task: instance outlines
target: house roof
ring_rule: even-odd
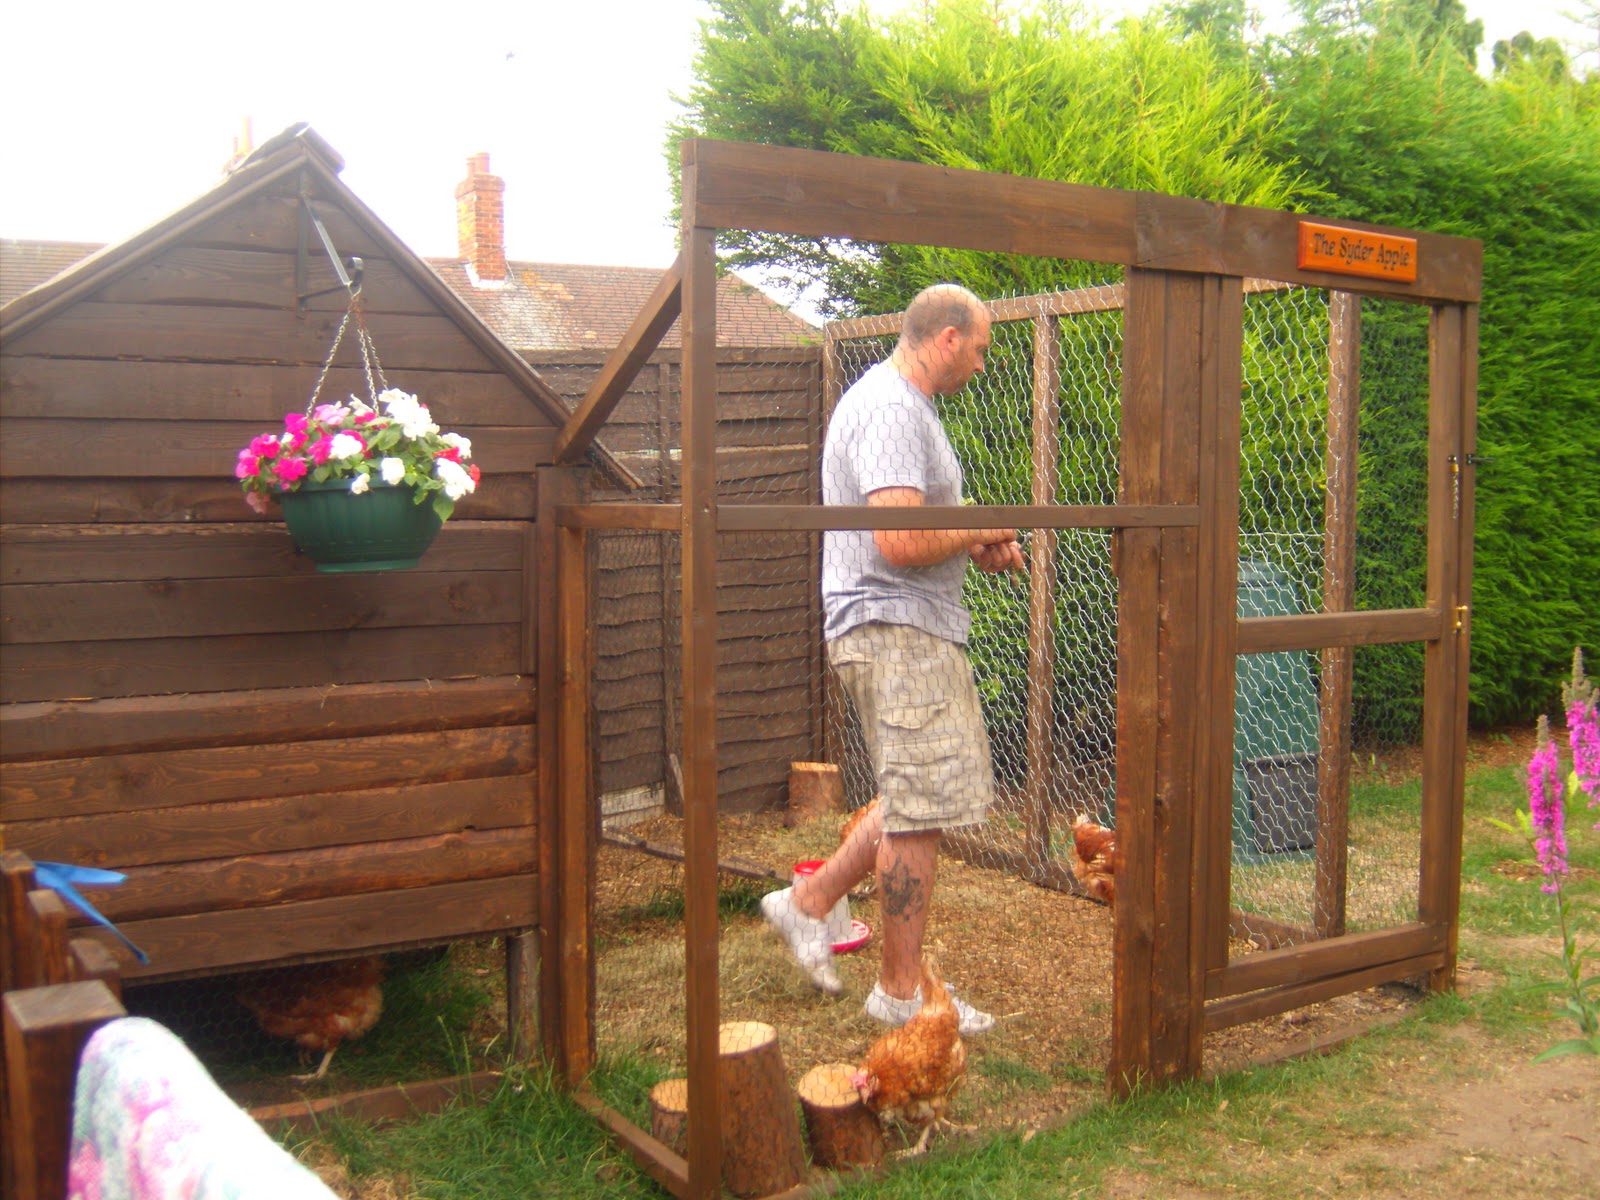
[[[39,240],[0,238],[0,307],[53,277],[103,248],[103,243],[91,242]]]
[[[338,178],[344,160],[307,125],[293,126],[266,142],[215,187],[185,207],[122,242],[101,249],[17,297],[0,304],[0,336],[17,336],[182,240],[199,223],[299,172],[303,188],[315,193],[319,203],[333,203],[371,237],[413,286],[417,287],[559,429],[571,414],[568,405],[510,345],[505,342]],[[590,460],[630,490],[637,482],[602,445],[590,445]]]
[[[504,283],[476,283],[462,260],[430,258],[426,261],[502,339],[526,353],[544,350],[610,349],[619,343],[661,279],[663,272],[645,268],[510,261]],[[718,280],[717,343],[729,347],[809,346],[819,340],[819,330],[741,279],[729,274]],[[681,346],[680,327],[676,322],[659,343],[668,349]]]

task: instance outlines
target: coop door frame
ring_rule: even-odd
[[[1474,301],[1430,305],[1428,414],[1426,602],[1420,609],[1351,611],[1348,596],[1328,597],[1322,614],[1232,619],[1232,645],[1219,645],[1209,696],[1213,711],[1208,741],[1217,749],[1199,768],[1202,837],[1195,850],[1194,877],[1204,892],[1202,1030],[1208,1033],[1387,982],[1425,977],[1430,991],[1453,988],[1458,930],[1474,507],[1478,306]],[[1325,794],[1319,808],[1317,859],[1332,869],[1320,874],[1313,923],[1306,941],[1229,961],[1232,782],[1234,654],[1343,650],[1401,642],[1424,643],[1421,819],[1417,919],[1390,928],[1356,934],[1343,933],[1345,826]],[[1212,579],[1222,616],[1236,613],[1237,545]],[[1359,329],[1354,295],[1335,293],[1331,320],[1349,335]],[[1233,453],[1233,496],[1237,499],[1238,452]],[[1234,578],[1222,578],[1231,562]]]

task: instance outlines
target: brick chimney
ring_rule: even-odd
[[[475,274],[477,280],[503,282],[508,275],[504,244],[503,209],[504,180],[489,173],[489,153],[479,153],[468,158],[467,177],[456,187],[459,253]]]

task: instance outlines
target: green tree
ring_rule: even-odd
[[[1079,8],[1050,0],[1009,9],[984,0],[939,0],[890,18],[840,11],[828,0],[712,0],[717,16],[702,24],[694,87],[672,138],[707,136],[815,148],[1106,186],[1164,191],[1238,203],[1280,207],[1309,196],[1291,167],[1268,159],[1273,119],[1251,71],[1207,38],[1179,39],[1168,22],[1127,21],[1109,32],[1092,23]],[[825,313],[893,310],[927,281],[958,276],[986,294],[1009,294],[1104,280],[1105,271],[916,247],[867,247],[807,239],[732,234],[722,240],[731,264],[780,268],[801,285],[822,284]]]

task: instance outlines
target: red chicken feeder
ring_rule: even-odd
[[[845,953],[858,949],[870,939],[871,929],[866,923],[850,916],[847,896],[842,896],[830,912],[827,920],[834,953]],[[814,875],[824,864],[824,860],[806,860],[794,864],[793,874],[797,881],[799,877]]]

